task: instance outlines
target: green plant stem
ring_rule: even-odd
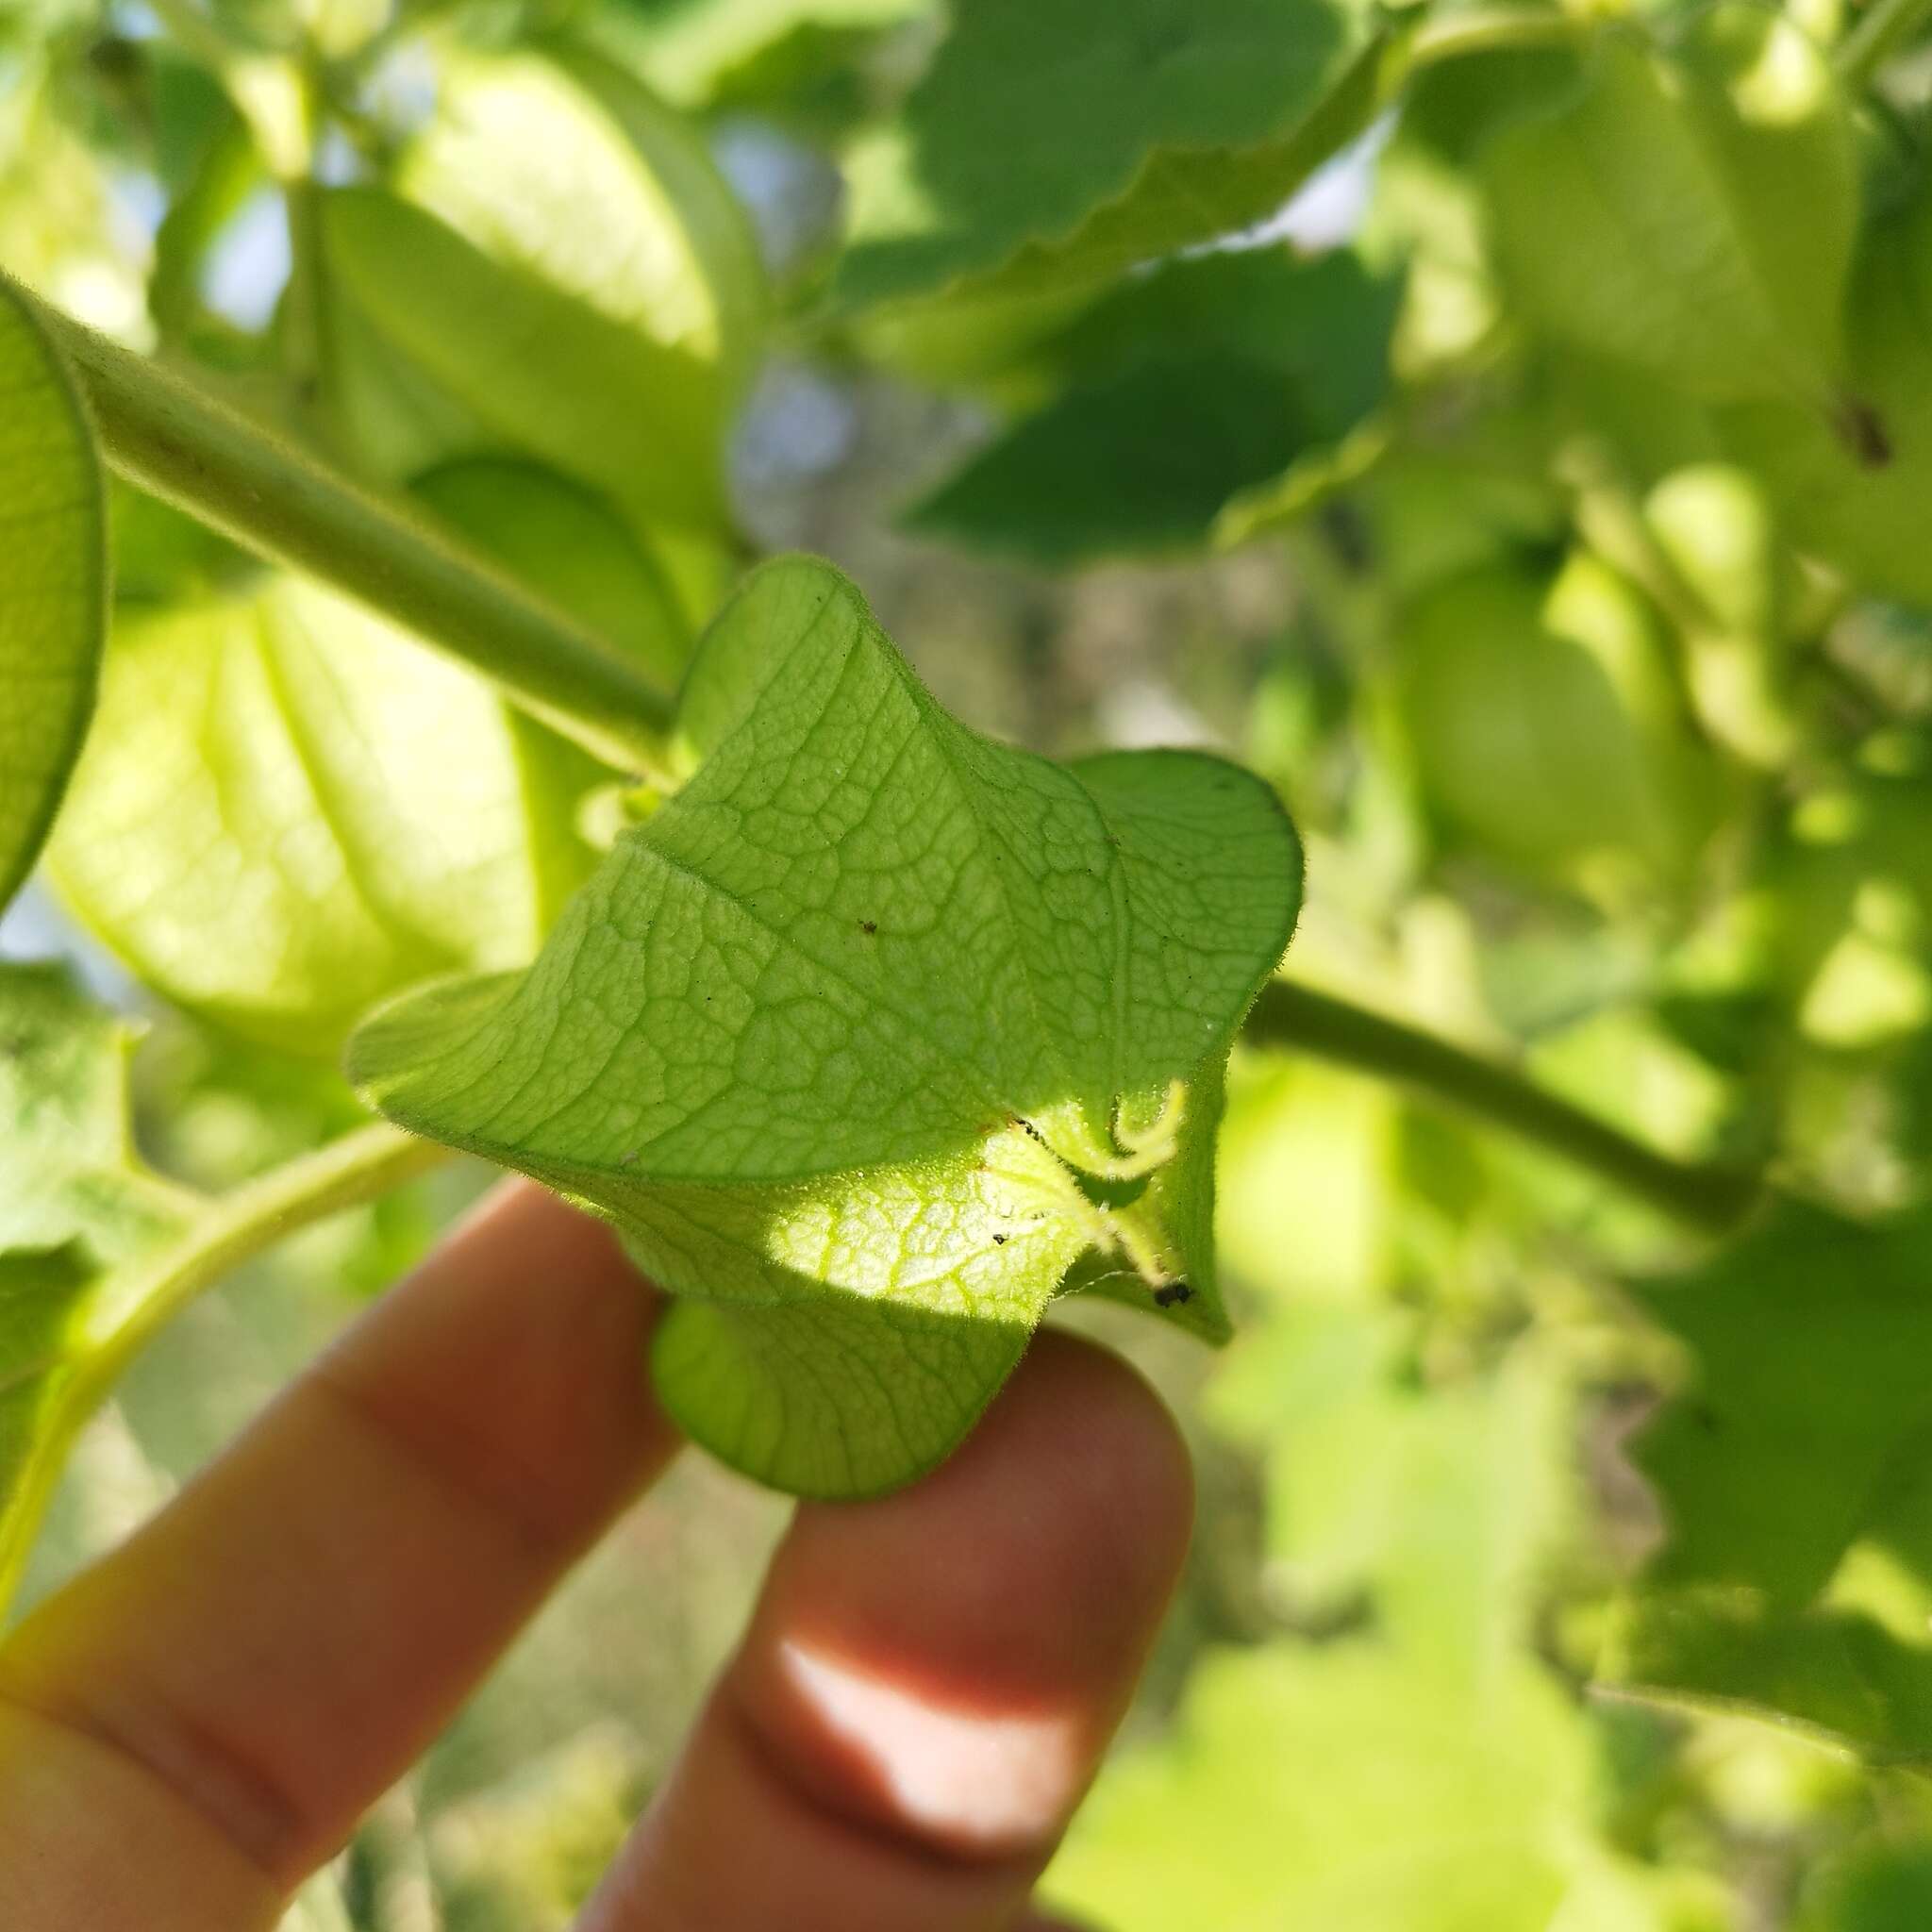
[[[206,1203],[187,1190],[167,1189],[166,1194],[191,1216],[178,1238],[103,1289],[102,1302],[71,1373],[58,1385],[13,1504],[0,1520],[0,1613],[10,1598],[49,1497],[78,1431],[108,1397],[137,1353],[191,1301],[251,1257],[301,1228],[379,1196],[451,1158],[449,1150],[378,1122],[352,1133]]]
[[[1907,42],[1932,12],[1932,0],[1875,0],[1836,51],[1834,62],[1840,80],[1848,89],[1866,89],[1881,67]]]
[[[1459,58],[1499,51],[1574,46],[1589,31],[1588,23],[1553,8],[1524,6],[1471,10],[1430,21],[1417,30],[1408,44],[1405,65],[1411,70]]]
[[[619,653],[490,563],[462,547],[405,502],[370,490],[163,366],[126,350],[26,294],[66,353],[87,394],[107,460],[129,483],[181,508],[265,558],[314,575],[392,619],[496,683],[508,698],[621,769],[656,773],[673,713],[669,698]]]
[[[1524,1138],[1690,1224],[1715,1231],[1728,1228],[1748,1212],[1763,1191],[1757,1176],[1725,1166],[1680,1161],[1665,1156],[1534,1084],[1510,1068],[1464,1050],[1432,1035],[1300,985],[1275,980],[1262,992],[1242,1036],[1248,1043],[1285,1046],[1391,1080]]]

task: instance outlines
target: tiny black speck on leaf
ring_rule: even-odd
[[[1158,1306],[1163,1308],[1177,1305],[1183,1305],[1191,1299],[1192,1291],[1190,1286],[1184,1282],[1177,1282],[1154,1290],[1153,1299]]]
[[[867,920],[860,920],[859,925],[862,932],[868,936],[873,936],[877,933],[878,927],[876,921]]]
[[[1870,406],[1855,398],[1846,398],[1840,407],[1835,426],[1838,434],[1858,465],[1868,470],[1888,467],[1893,458],[1894,450],[1883,421]]]
[[[994,1233],[991,1238],[994,1245],[1004,1245],[1008,1238],[1005,1233]]]

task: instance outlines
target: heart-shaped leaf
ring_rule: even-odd
[[[105,627],[107,575],[103,482],[89,424],[61,359],[24,303],[0,279],[0,908],[5,906],[35,862],[65,788],[93,708]]]
[[[621,840],[527,973],[444,984],[401,999],[364,1025],[350,1043],[351,1075],[402,1125],[531,1174],[613,1220],[646,1270],[683,1300],[662,1328],[655,1367],[667,1404],[691,1434],[748,1474],[801,1493],[864,1493],[908,1479],[947,1453],[995,1391],[1069,1270],[1212,1339],[1224,1333],[1211,1243],[1212,1156],[1224,1058],[1237,1025],[1286,946],[1300,899],[1300,848],[1273,793],[1237,767],[1191,752],[1105,755],[1064,767],[977,737],[939,710],[839,572],[805,558],[755,572],[705,637],[685,691],[681,726],[697,769],[678,796]]]

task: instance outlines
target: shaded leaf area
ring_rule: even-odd
[[[1874,1844],[1816,1873],[1795,1921],[1795,1932],[1912,1932],[1932,1918],[1932,1850],[1922,1844]]]
[[[756,572],[708,632],[686,689],[680,726],[696,771],[674,800],[622,838],[526,974],[444,983],[385,1008],[351,1041],[350,1070],[368,1096],[402,1125],[534,1174],[615,1221],[646,1269],[681,1298],[657,1344],[657,1377],[679,1422],[728,1461],[781,1488],[827,1494],[871,1491],[908,1479],[946,1453],[991,1396],[1073,1262],[1097,1250],[1109,1286],[1204,1337],[1224,1334],[1211,1241],[1212,1145],[1232,1032],[1285,947],[1300,899],[1300,848],[1271,792],[1239,769],[1196,754],[1109,754],[1065,768],[976,737],[939,710],[836,570],[798,558]]]
[[[1282,378],[1263,366],[1228,360],[1149,364],[1106,383],[1083,387],[1006,433],[907,514],[908,527],[1055,568],[1111,556],[1179,551],[1200,543],[1230,495],[1278,474],[1295,457],[1302,441],[1291,398]]]
[[[965,283],[1014,294],[1108,281],[1135,266],[1254,223],[1276,210],[1308,174],[1362,128],[1376,106],[1376,38],[1366,8],[1323,0],[1130,0],[1100,16],[1078,0],[965,0],[930,70],[908,101],[901,125],[853,158],[853,217],[833,292],[849,307],[913,296]]]
[[[1828,414],[1838,394],[1843,353],[1840,306],[1859,213],[1857,158],[1851,115],[1824,55],[1791,24],[1754,6],[1722,5],[1698,17],[1669,50],[1618,29],[1598,36],[1582,59],[1579,86],[1551,110],[1506,125],[1480,152],[1479,170],[1500,268],[1525,319],[1564,343],[1625,358],[1709,402],[1779,396]]]
[[[157,1179],[131,1154],[126,1116],[126,1060],[131,1033],[124,1022],[91,1004],[60,967],[0,965],[0,1605],[18,1572],[42,1500],[56,1474],[72,1427],[62,1405],[90,1345],[90,1331],[117,1318],[116,1290],[131,1270],[187,1227],[197,1198]]]
[[[1011,425],[908,514],[911,527],[1053,568],[1111,556],[1169,552],[1201,546],[1232,499],[1251,491],[1272,509],[1278,499],[1307,500],[1334,444],[1364,423],[1388,392],[1390,345],[1399,290],[1344,251],[1308,262],[1274,248],[1178,261],[1121,286],[1059,330],[1021,350],[1021,365],[1031,376],[1065,385],[1055,400]],[[1259,501],[1242,511],[1243,534],[1264,516]]]
[[[104,633],[108,585],[103,480],[89,425],[57,351],[18,297],[0,284],[0,683],[8,694],[0,712],[0,908],[31,870],[58,807],[93,708]]]
[[[1645,1304],[1693,1352],[1693,1385],[1643,1435],[1637,1457],[1663,1505],[1670,1541],[1628,1602],[1605,1668],[1610,1681],[1674,1701],[1753,1710],[1825,1734],[1878,1758],[1932,1757],[1932,1401],[1924,1368],[1932,1347],[1932,1218],[1924,1210],[1869,1226],[1790,1203],[1685,1278],[1646,1288]]]

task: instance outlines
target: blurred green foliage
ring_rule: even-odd
[[[1220,1148],[1217,1242],[1239,1339],[1214,1358],[1080,1297],[1060,1311],[1135,1355],[1181,1409],[1201,1467],[1202,1523],[1184,1592],[1118,1755],[1049,1879],[1050,1895],[1116,1932],[1902,1932],[1932,1923],[1925,1359],[1932,1316],[1932,548],[1921,527],[1930,435],[1928,67],[1908,8],[1891,58],[1867,73],[1842,5],[1375,9],[1321,0],[30,0],[0,10],[0,267],[92,325],[184,363],[244,409],[416,504],[669,683],[749,556],[802,542],[847,567],[950,708],[1055,754],[1184,738],[1238,755],[1289,804],[1310,855],[1294,974],[1463,1041],[1668,1154],[1767,1172],[1780,1203],[1736,1238],[1700,1237],[1428,1095],[1275,1046],[1237,1051]],[[123,1257],[101,1202],[169,1215],[365,1124],[334,1053],[371,1002],[431,973],[523,965],[641,793],[386,625],[117,490],[116,604],[99,721],[43,873],[150,1029],[130,1071],[138,1171],[122,1146],[123,1024],[90,1008],[56,1043],[37,1030],[67,982],[10,977],[0,1087],[0,1302],[63,1323]],[[746,1603],[780,1515],[773,1500],[692,1461],[603,1549],[290,1923],[314,1932],[538,1932],[561,1925],[659,1776]],[[25,1585],[30,1600],[138,1519],[483,1184],[465,1165],[306,1231],[200,1302],[154,1342],[77,1448]],[[0,1442],[41,1426],[45,1329],[0,1323]]]

